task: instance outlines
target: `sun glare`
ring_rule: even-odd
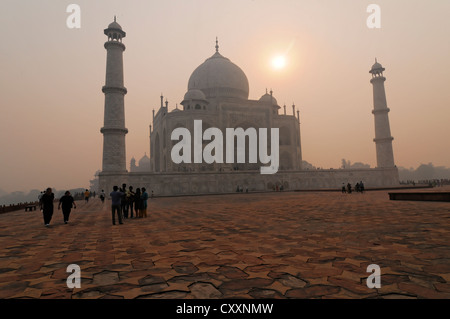
[[[272,67],[276,70],[280,70],[284,68],[285,68],[286,64],[286,57],[282,55],[281,55],[274,57],[272,60]]]

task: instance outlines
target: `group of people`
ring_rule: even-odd
[[[342,186],[342,193],[347,193],[351,194],[353,191],[352,185],[349,182],[346,186],[344,182]],[[357,182],[355,186],[355,191],[358,192],[362,193],[366,190],[364,188],[364,184],[361,180],[358,184]]]
[[[123,219],[134,218],[147,218],[147,211],[149,195],[144,187],[142,188],[138,188],[134,192],[132,185],[127,189],[124,183],[121,188],[114,186],[113,190],[110,194],[112,201],[111,209],[112,213],[112,222],[114,226],[116,223],[116,216],[117,214],[119,224],[123,224]],[[49,226],[53,216],[54,208],[55,196],[50,187],[44,192],[39,195],[39,202],[40,210],[43,212],[44,224],[47,228]],[[70,213],[72,209],[77,207],[74,199],[69,190],[64,195],[59,199],[58,210],[62,208],[63,218],[65,225],[69,222]],[[99,197],[104,204],[104,201],[106,196],[103,189]],[[85,195],[85,201],[88,202],[90,197],[87,189],[84,195]],[[153,197],[153,191],[151,196]]]
[[[46,192],[39,196],[39,202],[40,210],[43,212],[44,224],[47,228],[49,226],[53,216],[54,206],[55,197],[53,191],[52,193],[52,188],[47,188]],[[58,210],[62,208],[64,222],[66,225],[69,221],[69,219],[72,208],[76,209],[76,205],[75,201],[73,197],[70,193],[70,191],[66,191],[64,195],[60,198],[58,206]]]
[[[113,190],[110,194],[112,202],[111,206],[112,216],[112,222],[114,226],[116,223],[116,215],[117,215],[119,224],[123,224],[123,219],[134,218],[147,218],[147,211],[149,195],[144,187],[142,188],[138,188],[134,191],[131,185],[127,190],[126,184],[123,184],[121,188],[114,186]]]

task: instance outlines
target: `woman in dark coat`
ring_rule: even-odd
[[[54,195],[51,188],[47,188],[46,193],[41,197],[40,202],[40,209],[41,209],[43,213],[44,223],[46,227],[48,227],[51,221],[53,213],[53,209]]]
[[[138,218],[142,218],[142,213],[141,211],[142,207],[141,190],[140,188],[137,188],[135,194],[135,207],[136,217]]]

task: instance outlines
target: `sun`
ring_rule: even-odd
[[[286,57],[282,55],[278,55],[272,59],[272,67],[276,70],[281,70],[285,68],[287,63],[286,58]]]

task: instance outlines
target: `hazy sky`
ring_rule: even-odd
[[[284,0],[280,1],[244,0],[175,0],[169,1],[145,0],[89,0],[2,0],[0,19],[2,37],[0,47],[0,189],[10,192],[50,186],[62,189],[89,186],[89,181],[101,167],[103,138],[99,130],[103,125],[104,95],[101,90],[105,80],[106,52],[103,45],[107,37],[102,33],[115,16],[128,35],[124,40],[125,85],[128,90],[125,100],[126,123],[129,133],[126,138],[128,164],[133,155],[138,161],[149,149],[149,128],[153,110],[159,106],[161,92],[168,99],[170,110],[181,102],[186,91],[189,77],[196,67],[215,52],[215,37],[219,36],[220,52],[243,69],[249,79],[251,99],[258,99],[271,87],[280,105],[286,104],[290,114],[293,101],[300,108],[303,159],[321,168],[339,168],[343,159],[376,165],[374,137],[372,90],[369,71],[376,57],[385,68],[386,88],[396,166],[414,167],[432,161],[435,165],[450,166],[450,1],[398,0]],[[81,29],[68,29],[66,7],[73,3],[81,6]],[[366,22],[370,14],[365,11],[372,2],[381,6],[381,29],[368,29]],[[273,56],[287,52],[288,64],[283,71],[275,71],[270,63]]]

